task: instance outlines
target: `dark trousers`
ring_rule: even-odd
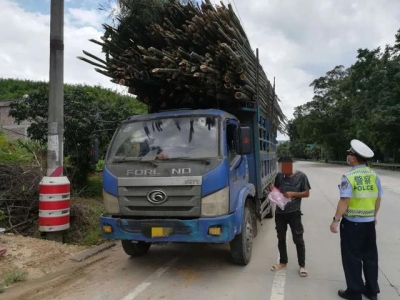
[[[287,225],[289,225],[291,229],[293,238],[293,242],[295,243],[297,251],[298,263],[300,267],[305,267],[305,245],[303,237],[304,229],[301,219],[301,211],[291,213],[283,214],[275,214],[275,219],[278,241],[278,246],[280,254],[280,263],[287,264],[288,260],[286,240]]]
[[[376,296],[380,291],[378,283],[378,253],[377,249],[375,224],[374,222],[358,223],[349,221],[343,218],[340,225],[341,248],[342,260],[347,286],[347,292],[354,297],[354,300],[362,300],[362,292],[371,295]],[[364,284],[362,276],[362,271],[364,271],[365,285]]]

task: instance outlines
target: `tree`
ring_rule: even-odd
[[[338,66],[312,82],[311,85],[314,89],[314,96],[312,101],[295,108],[294,119],[288,124],[288,131],[292,145],[304,145],[311,141],[315,142],[324,148],[324,153],[329,153],[331,159],[344,160],[349,143],[351,139],[361,139],[375,149],[377,159],[390,158],[400,161],[399,151],[400,147],[400,81],[400,29],[396,35],[396,40],[393,46],[387,45],[384,49],[378,48],[372,50],[364,49],[358,49],[357,60],[353,65],[346,69],[342,66]]]
[[[292,156],[290,149],[290,142],[287,141],[282,143],[277,146],[277,153],[278,157],[287,156]]]
[[[20,99],[25,95],[41,86],[45,87],[47,83],[43,82],[38,82],[27,80],[18,80],[6,78],[0,78],[0,100],[7,100]]]
[[[98,87],[92,87],[77,85],[75,86],[66,86],[64,96],[65,107],[64,110],[65,115],[64,120],[64,148],[65,156],[68,157],[72,167],[72,172],[69,177],[75,185],[81,186],[85,184],[88,173],[91,169],[90,152],[92,140],[96,135],[103,145],[107,145],[120,121],[131,115],[145,113],[145,106],[139,103],[132,97],[119,95],[108,90],[102,89]],[[11,105],[10,115],[14,117],[18,123],[28,119],[32,123],[28,130],[29,137],[43,144],[47,144],[48,88],[40,86],[37,90],[30,93],[28,98],[22,101],[16,102]]]

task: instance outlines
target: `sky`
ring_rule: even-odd
[[[394,0],[252,0],[224,0],[225,4],[231,2],[240,18],[253,48],[259,48],[261,64],[271,82],[276,77],[276,91],[281,100],[281,106],[285,114],[290,120],[293,116],[294,108],[311,100],[313,93],[310,83],[338,65],[350,66],[356,61],[357,49],[365,48],[371,49],[393,43],[395,34],[400,28],[400,0]],[[0,0],[0,78],[12,78],[38,80],[48,80],[49,66],[50,0]],[[91,38],[99,40],[103,32],[101,24],[109,21],[107,12],[99,10],[99,4],[108,0],[65,0],[64,55],[64,79],[66,83],[78,83],[103,86],[121,92],[126,90],[122,87],[111,83],[108,78],[94,71],[92,66],[77,59],[83,49],[101,57],[100,47],[88,41]],[[277,139],[288,139],[280,133]],[[210,0],[218,5],[218,1]]]

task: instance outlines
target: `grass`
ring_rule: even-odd
[[[102,197],[102,172],[95,172],[90,174],[87,181],[87,185],[79,197],[73,197],[71,200],[71,226],[66,236],[66,242],[69,243],[84,246],[90,246],[97,245],[104,241],[101,235],[99,224],[99,217],[105,212]]]
[[[70,229],[66,231],[64,238],[64,242],[75,245],[88,246],[88,247],[98,245],[106,240],[102,238],[99,223],[99,218],[105,211],[102,196],[102,172],[95,172],[89,175],[87,186],[81,193],[71,194]],[[42,238],[43,234],[37,230],[32,230],[29,235],[38,238]],[[5,212],[0,209],[0,227],[5,221]],[[7,227],[7,223],[2,227]]]
[[[87,180],[87,184],[83,191],[80,195],[83,197],[88,198],[97,198],[102,197],[102,173],[91,173]]]
[[[73,198],[71,201],[71,218],[70,227],[65,236],[65,242],[72,244],[84,246],[92,246],[97,245],[104,241],[101,235],[99,224],[99,218],[105,211],[101,198]]]
[[[2,293],[6,290],[4,289],[14,283],[19,282],[25,281],[27,279],[28,273],[27,271],[20,269],[14,269],[9,272],[4,276],[4,280],[2,284],[0,284],[0,293]]]
[[[92,214],[91,215],[90,222],[86,228],[86,235],[85,233],[83,240],[82,238],[81,244],[85,246],[90,246],[99,244],[103,239],[101,235],[99,224],[99,218],[105,211],[103,207],[100,203],[93,202],[92,206],[91,207]]]

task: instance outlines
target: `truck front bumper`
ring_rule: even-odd
[[[202,218],[189,220],[171,219],[141,219],[143,220],[131,219],[114,218],[104,215],[100,217],[100,229],[104,238],[126,240],[151,242],[154,243],[158,242],[195,243],[226,243],[233,239],[240,229],[235,226],[235,214],[228,215],[214,218]],[[215,228],[220,228],[220,235],[210,235],[209,232],[210,227]]]

